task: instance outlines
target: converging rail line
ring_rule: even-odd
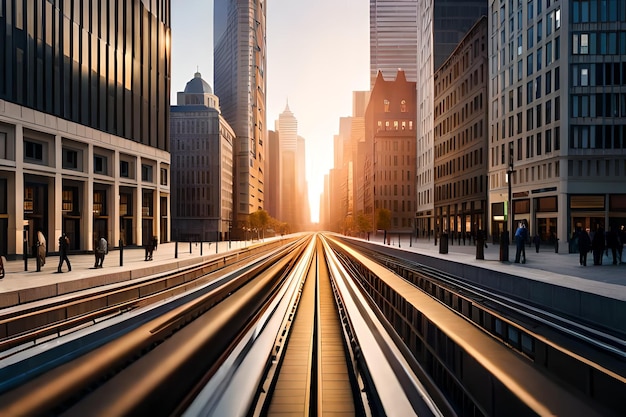
[[[133,301],[126,307],[74,327],[68,322],[51,320],[55,340],[13,344],[0,359],[0,415],[55,415],[74,416],[147,415],[220,416],[343,415],[461,416],[466,415],[618,415],[611,401],[560,381],[551,368],[554,352],[568,351],[548,336],[535,334],[509,312],[503,314],[493,299],[481,304],[488,294],[473,293],[460,282],[442,282],[437,275],[408,263],[353,248],[348,242],[331,235],[305,234],[289,243],[259,251],[259,255],[223,265],[205,265],[163,278],[140,292],[153,294],[169,280],[181,283],[166,293]],[[580,355],[575,358],[585,365],[588,375],[599,388],[626,382],[620,373]],[[46,326],[25,326],[19,337],[38,332]],[[111,300],[120,288],[101,289],[103,300],[108,289]],[[85,309],[86,318],[97,309]],[[520,344],[511,343],[516,333]]]

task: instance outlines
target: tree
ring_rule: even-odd
[[[391,225],[391,211],[387,209],[383,208],[377,211],[376,220],[377,225],[377,229],[382,229],[384,232],[384,243],[387,239],[387,232]]]
[[[268,213],[264,210],[260,209],[253,213],[249,216],[250,224],[251,228],[257,231],[257,238],[258,236],[258,232],[261,231],[264,237],[264,233],[263,233],[270,221],[270,217]]]
[[[372,229],[372,225],[370,217],[365,215],[363,212],[359,212],[357,215],[356,221],[356,225],[357,231],[361,234],[365,233],[369,233]]]

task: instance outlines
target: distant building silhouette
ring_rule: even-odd
[[[209,85],[201,77],[201,73],[196,73],[193,79],[188,82],[184,91],[177,94],[178,106],[171,106],[171,145],[172,211],[172,230],[175,240],[216,241],[228,239],[233,213],[233,145],[236,139],[234,131],[220,114],[218,97],[213,94]]]

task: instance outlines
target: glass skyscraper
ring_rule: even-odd
[[[399,68],[403,70],[408,81],[416,81],[417,73],[417,4],[418,0],[370,0],[370,88],[372,88],[376,79],[378,71],[382,71],[384,79],[394,80]]]
[[[27,240],[27,252],[32,254],[38,230],[47,237],[49,253],[58,250],[55,239],[63,232],[70,235],[72,250],[91,250],[95,240],[104,236],[112,245],[139,245],[155,236],[161,241],[169,240],[169,184],[170,1],[114,0],[99,1],[79,0],[36,1],[0,0],[0,253],[10,256],[23,254],[22,238]]]
[[[236,135],[234,150],[234,204],[233,233],[235,237],[244,236],[243,232],[249,225],[248,217],[252,213],[264,208],[264,181],[266,118],[266,8],[264,0],[214,0],[214,91],[219,98],[223,116],[233,129]]]

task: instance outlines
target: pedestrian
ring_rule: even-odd
[[[591,241],[591,246],[593,253],[593,259],[594,265],[602,265],[602,258],[605,248],[605,235],[603,227],[598,227]]]
[[[535,244],[536,252],[537,253],[539,253],[539,250],[541,241],[540,236],[536,233],[533,239],[533,243]]]
[[[60,258],[58,266],[58,273],[62,273],[62,267],[64,260],[66,263],[68,268],[68,272],[71,271],[71,265],[69,259],[67,255],[69,247],[70,240],[66,233],[62,233],[61,237],[59,239],[59,244]]]
[[[620,241],[617,232],[612,228],[614,227],[610,225],[605,237],[606,239],[606,243],[607,251],[610,250],[613,258],[612,264],[614,265],[618,264],[617,257],[618,246],[620,246]]]
[[[591,240],[586,230],[578,228],[576,232],[576,237],[578,241],[579,258],[579,262],[581,266],[586,266],[587,262],[587,255],[591,248]]]
[[[520,257],[523,264],[526,260],[525,251],[525,244],[527,237],[527,231],[524,223],[520,222],[514,236],[516,245],[516,250],[515,263],[520,263]]]
[[[46,251],[47,246],[46,245],[46,240],[42,232],[38,230],[37,237],[37,253],[38,261],[41,268],[45,265]]]
[[[156,236],[153,236],[148,242],[145,248],[145,261],[152,260],[153,260],[153,253],[157,248],[158,244],[158,240]]]
[[[108,243],[104,237],[102,237],[96,241],[95,250],[95,263],[94,268],[102,268],[104,259],[106,254],[108,254]]]

